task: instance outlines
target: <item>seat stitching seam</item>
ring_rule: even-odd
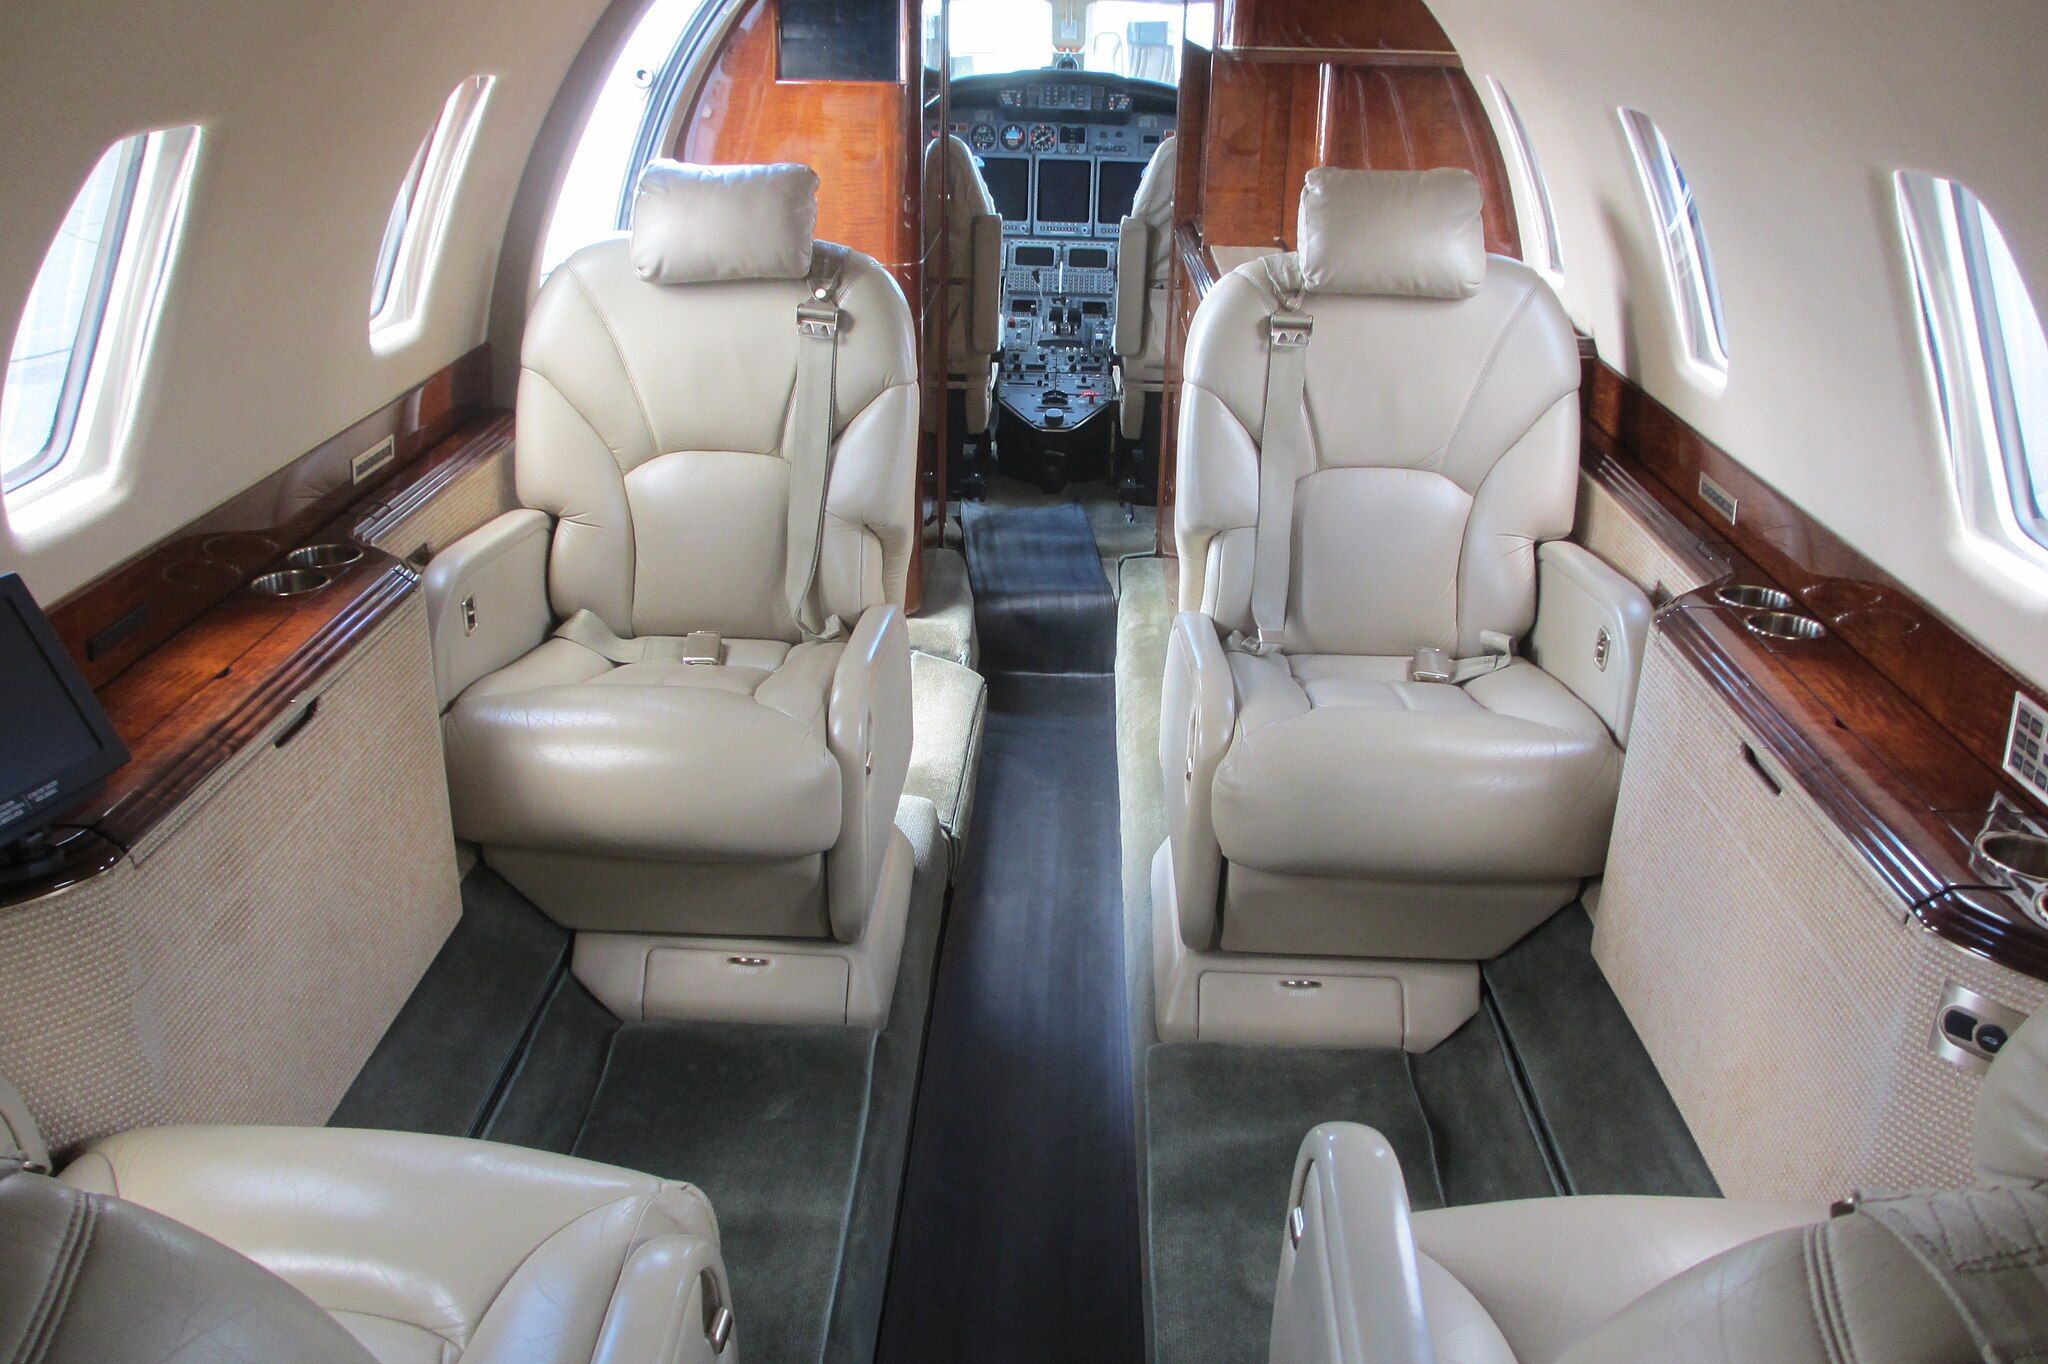
[[[613,349],[615,358],[635,398],[643,423],[650,449],[658,452],[660,443],[655,434],[650,412],[640,385],[625,353],[612,320],[600,305],[579,273],[571,270],[570,277],[605,331]]]
[[[46,1357],[54,1341],[62,1304],[68,1300],[82,1257],[79,1238],[93,1216],[94,1207],[90,1196],[81,1196],[73,1201],[55,1264],[26,1330],[16,1358],[25,1363]]]
[[[1477,396],[1488,380],[1504,344],[1535,296],[1535,289],[1533,285],[1526,289],[1522,298],[1503,322],[1489,346],[1486,357],[1468,390],[1452,432],[1436,453],[1439,459],[1446,458],[1462,434]]]
[[[1454,589],[1458,599],[1454,611],[1455,628],[1462,636],[1463,576],[1467,549],[1471,539],[1471,523],[1478,504],[1492,478],[1540,422],[1572,395],[1563,393],[1544,406],[1506,446],[1500,458],[1495,460],[1471,495],[1464,528],[1461,532]],[[1535,543],[1537,536],[1514,536]]]

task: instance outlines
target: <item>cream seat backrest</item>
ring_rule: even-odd
[[[999,351],[1002,278],[1002,222],[990,192],[968,146],[956,136],[948,136],[932,144],[932,154],[942,158],[947,189],[949,282],[947,347],[949,372],[973,375],[985,371],[988,361]]]
[[[713,631],[729,637],[796,641],[801,635],[784,596],[793,393],[797,364],[797,308],[805,299],[813,252],[817,176],[803,165],[714,168],[656,162],[644,179],[632,233],[584,248],[555,269],[534,305],[525,338],[517,403],[517,490],[522,503],[556,518],[547,574],[551,607],[559,618],[588,608],[620,637]],[[833,462],[816,587],[822,613],[852,622],[869,605],[903,601],[910,552],[914,453],[900,438],[906,411],[916,405],[914,335],[906,303],[891,276],[865,255],[847,251],[840,282]]]
[[[1302,411],[1273,414],[1296,425],[1298,450],[1285,648],[1294,653],[1407,656],[1427,646],[1461,657],[1483,653],[1482,631],[1521,638],[1534,622],[1537,544],[1568,535],[1572,525],[1579,440],[1578,360],[1573,329],[1557,298],[1533,270],[1484,251],[1478,182],[1465,171],[1382,172],[1311,170],[1301,199],[1301,252],[1249,262],[1225,277],[1203,303],[1187,342],[1177,531],[1182,562],[1181,608],[1207,610],[1226,629],[1248,631],[1270,318],[1300,285],[1299,310],[1313,316]]]
[[[1173,216],[1178,138],[1169,138],[1156,149],[1141,177],[1119,241],[1117,265],[1118,306],[1112,343],[1116,354],[1138,365],[1140,376],[1164,363],[1167,294],[1173,243]]]

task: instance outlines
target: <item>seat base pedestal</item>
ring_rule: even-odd
[[[1430,1051],[1478,1011],[1480,974],[1474,962],[1256,955],[1191,949],[1181,939],[1169,844],[1161,844],[1152,864],[1152,921],[1156,1024],[1162,1042],[1203,1041],[1317,1047],[1399,1047],[1415,1054]]]
[[[624,1020],[680,1019],[792,1024],[838,1024],[879,1029],[887,1023],[905,936],[914,864],[913,848],[901,830],[893,830],[862,938],[850,944],[826,938],[758,938],[579,931],[573,949],[571,972],[610,1011]]]

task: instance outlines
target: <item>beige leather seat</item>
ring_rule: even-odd
[[[986,433],[992,417],[997,364],[1002,342],[1003,223],[969,146],[956,136],[949,135],[931,144],[929,155],[941,158],[947,194],[948,234],[947,364],[949,385],[963,393],[966,435]],[[937,185],[939,177],[929,177],[926,184]]]
[[[1163,385],[1169,285],[1173,244],[1173,205],[1177,167],[1177,139],[1170,137],[1157,148],[1141,176],[1130,213],[1122,220],[1117,251],[1117,308],[1112,339],[1121,398],[1120,429],[1126,440],[1135,441],[1142,437],[1146,395],[1159,393]]]
[[[1552,1364],[1850,1364],[1945,1364],[2048,1356],[2048,1018],[2036,1017],[2013,1035],[1978,1093],[1974,1150],[1980,1182],[1970,1190],[1863,1196],[1853,1213],[1830,1217],[1828,1208],[1709,1199],[1606,1197],[1543,1199],[1410,1213],[1397,1161],[1379,1133],[1354,1124],[1328,1124],[1310,1133],[1296,1162],[1294,1205],[1283,1240],[1271,1355],[1276,1364]]]
[[[174,1359],[473,1364],[637,1364],[738,1358],[713,1210],[694,1187],[579,1160],[466,1139],[331,1129],[201,1127],[135,1130],[87,1149],[54,1181],[0,1159],[0,1338],[14,1358],[106,1364]]]
[[[586,247],[556,269],[533,306],[524,342],[517,412],[517,489],[524,505],[438,555],[427,571],[456,833],[561,924],[578,929],[857,940],[869,921],[891,843],[910,747],[909,652],[901,608],[912,542],[917,410],[915,336],[907,304],[890,276],[868,256],[814,242],[817,176],[806,166],[710,168],[655,162],[640,187],[632,235]]]
[[[1613,572],[1562,539],[1572,528],[1578,460],[1578,359],[1573,329],[1555,296],[1531,269],[1483,251],[1479,184],[1465,171],[1371,172],[1312,170],[1300,201],[1301,253],[1253,261],[1228,274],[1204,300],[1189,332],[1179,436],[1181,600],[1165,678],[1161,755],[1170,806],[1171,893],[1187,947],[1233,952],[1469,961],[1495,956],[1569,899],[1602,866],[1617,790],[1626,704],[1604,690],[1633,668],[1594,648],[1525,652],[1539,620],[1538,549],[1607,596],[1617,659],[1637,649],[1648,605]],[[1298,402],[1267,396],[1291,356],[1301,361]],[[1576,592],[1544,578],[1544,617]]]

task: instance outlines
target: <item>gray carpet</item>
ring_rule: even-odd
[[[1385,1133],[1401,1160],[1415,1208],[1442,1204],[1426,1119],[1399,1051],[1278,1049],[1193,1043],[1154,1045],[1148,1059],[1150,1247],[1155,1358],[1163,1364],[1244,1364],[1265,1359],[1284,1216],[1295,1153],[1308,1129],[1325,1120],[1366,1122]]]

